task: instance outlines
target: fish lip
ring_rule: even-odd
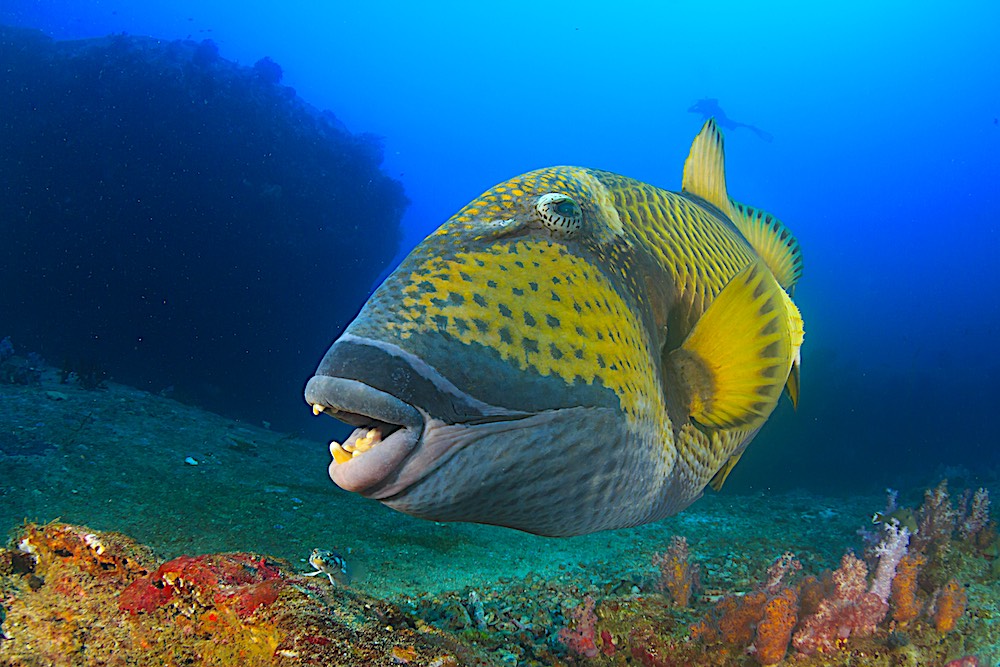
[[[305,390],[306,401],[312,406],[321,405],[326,413],[352,426],[359,427],[378,425],[398,426],[399,428],[383,439],[380,443],[363,454],[343,463],[332,462],[329,469],[330,476],[336,484],[345,490],[366,495],[365,491],[388,480],[403,464],[406,459],[419,444],[424,431],[425,417],[419,410],[393,395],[359,381],[346,378],[318,375],[310,378]]]

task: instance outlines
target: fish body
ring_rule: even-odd
[[[312,550],[308,559],[309,564],[313,566],[314,571],[303,575],[312,576],[325,575],[333,585],[350,583],[351,573],[349,566],[345,558],[336,552],[317,548]]]
[[[872,516],[872,523],[877,524],[894,525],[905,528],[912,534],[918,533],[919,524],[915,512],[909,508],[902,507],[896,509],[889,513],[877,512]]]
[[[316,415],[324,412],[358,427],[345,443],[331,443],[331,476],[338,485],[410,514],[438,521],[469,521],[501,525],[545,535],[570,535],[643,524],[680,511],[699,497],[707,483],[721,483],[776,405],[783,387],[796,400],[802,321],[789,293],[802,270],[798,243],[774,217],[730,200],[725,187],[722,137],[710,119],[695,140],[685,166],[682,192],[672,192],[613,173],[577,167],[553,167],[527,173],[496,186],[470,203],[415,248],[379,288],[325,356],[304,392]]]

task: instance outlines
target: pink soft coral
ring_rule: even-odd
[[[842,647],[851,635],[862,636],[872,634],[888,612],[888,604],[875,593],[867,591],[867,568],[864,563],[852,554],[844,554],[840,568],[833,573],[833,580],[835,589],[832,596],[821,601],[818,610],[804,621],[793,639],[793,645],[799,651],[809,655],[819,652],[829,652]]]
[[[595,610],[595,600],[589,595],[584,598],[583,604],[572,611],[571,616],[575,622],[572,628],[568,627],[562,628],[558,634],[558,639],[567,646],[571,653],[590,658],[596,657],[599,651],[595,639],[597,616]]]

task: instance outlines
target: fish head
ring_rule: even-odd
[[[337,485],[407,513],[438,521],[469,521],[502,525],[546,535],[567,535],[642,523],[667,514],[663,481],[673,464],[671,450],[657,440],[665,414],[657,372],[656,313],[648,304],[650,287],[668,294],[669,277],[647,281],[652,263],[628,235],[610,194],[593,171],[568,166],[527,173],[493,188],[467,205],[417,247],[377,290],[325,356],[304,392],[315,413],[325,412],[357,428],[344,444],[331,443],[330,475]]]

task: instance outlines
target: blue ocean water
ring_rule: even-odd
[[[716,97],[729,118],[759,127],[774,137],[770,143],[746,128],[725,129],[729,194],[775,214],[798,236],[806,268],[795,295],[806,321],[802,399],[797,413],[784,403],[731,476],[727,489],[801,488],[839,490],[894,484],[902,477],[935,479],[964,468],[969,476],[998,466],[994,379],[1000,372],[997,258],[1000,254],[1000,150],[1000,59],[995,41],[1000,11],[993,3],[839,3],[831,5],[792,3],[410,3],[48,2],[5,0],[0,7],[0,23],[40,29],[59,41],[122,34],[215,42],[221,57],[249,66],[267,55],[284,69],[282,82],[318,109],[329,109],[353,132],[381,135],[386,175],[402,182],[408,200],[400,237],[366,267],[375,277],[420,240],[481,191],[520,172],[557,163],[616,171],[669,189],[679,189],[683,160],[703,118],[687,110],[699,99]],[[259,418],[292,430],[318,429],[300,400],[300,389],[322,352],[364,300],[356,297],[330,313],[319,298],[312,331],[278,313],[271,331],[295,350],[299,364],[282,375],[273,400],[254,407]],[[257,364],[235,321],[231,336],[212,344],[237,374]],[[323,292],[365,260],[346,253],[302,289]],[[20,331],[59,328],[59,311],[42,307]],[[0,335],[21,326],[21,313],[7,311]],[[309,237],[295,237],[288,252],[306,251]],[[44,303],[29,285],[6,286]],[[174,367],[180,378],[198,376],[200,368]],[[266,293],[270,285],[250,282],[252,288]],[[87,255],[85,239],[73,247]],[[18,343],[33,347],[27,332]]]

